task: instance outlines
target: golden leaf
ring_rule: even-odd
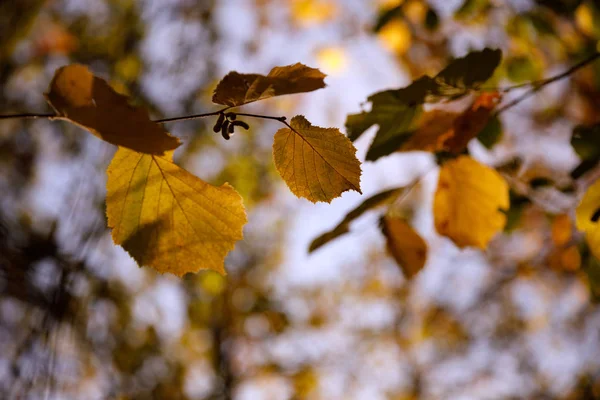
[[[439,233],[452,239],[458,247],[473,246],[484,249],[494,235],[503,229],[506,222],[506,216],[503,210],[509,209],[509,188],[507,183],[497,171],[481,164],[468,156],[461,156],[445,163],[440,170],[437,190],[434,199],[434,220],[436,229]]]
[[[598,180],[588,188],[575,212],[576,220],[576,226],[578,230],[584,232],[586,240],[591,252],[596,258],[600,259],[600,180]]]
[[[169,153],[163,157],[135,152],[124,148],[119,148],[107,170],[107,215],[114,242],[121,245],[139,264],[152,267],[162,273],[169,272],[179,276],[202,269],[210,269],[225,275],[224,259],[228,252],[233,249],[235,242],[242,239],[242,228],[247,219],[241,197],[227,182],[219,187],[212,186],[174,164]]]
[[[387,248],[402,270],[406,278],[410,279],[416,275],[424,266],[427,258],[427,244],[422,238],[407,222],[404,218],[392,216],[386,216],[381,219],[382,231],[387,240]]]
[[[165,151],[176,149],[180,144],[179,139],[169,134],[161,125],[151,121],[146,110],[129,104],[127,97],[117,93],[103,79],[96,77],[83,65],[74,64],[57,69],[46,95],[47,101],[55,110],[58,115],[57,119],[65,119],[86,129],[101,139],[115,145],[125,147],[143,153],[163,155]]]
[[[336,128],[324,128],[313,126],[302,116],[295,116],[290,123],[291,128],[283,128],[277,131],[274,138],[273,151],[275,166],[291,191],[297,196],[306,198],[313,202],[321,201],[328,202],[337,197],[347,190],[354,190],[360,193],[360,180],[361,170],[360,163],[355,155],[356,150],[351,141]]]
[[[273,68],[267,76],[256,74],[242,74],[234,71],[227,74],[218,84],[214,92],[212,102],[228,106],[238,106],[276,96],[313,91],[325,87],[324,78],[327,76],[317,69],[306,66],[300,63],[291,65]]]

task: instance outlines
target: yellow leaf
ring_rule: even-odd
[[[575,211],[577,229],[583,232],[591,252],[595,257],[600,259],[600,202],[600,180],[598,180],[589,187]]]
[[[572,225],[570,217],[566,214],[562,214],[557,216],[556,216],[552,222],[551,229],[551,235],[553,243],[557,246],[563,246],[568,243],[572,236]]]
[[[427,244],[415,230],[408,224],[404,218],[391,216],[386,216],[382,218],[382,232],[386,237],[388,250],[394,258],[402,270],[406,278],[410,279],[414,276],[424,267],[427,256]]]
[[[220,81],[215,90],[212,99],[213,103],[229,106],[238,106],[256,101],[270,98],[276,96],[313,91],[325,87],[324,78],[327,76],[317,69],[308,67],[300,63],[291,65],[273,68],[267,76],[256,74],[241,74],[234,71],[229,73]]]
[[[404,54],[410,47],[412,39],[412,35],[409,27],[403,20],[394,20],[386,24],[378,33],[380,39],[388,50],[392,51],[398,54]]]
[[[435,227],[439,233],[452,239],[460,247],[471,246],[485,248],[494,235],[503,229],[506,222],[506,217],[502,210],[509,210],[509,188],[506,182],[497,171],[481,164],[468,156],[461,156],[445,163],[441,168],[438,182],[438,186],[434,199],[434,215]]]
[[[162,157],[135,152],[124,148],[119,148],[107,170],[107,215],[114,242],[121,245],[140,265],[150,266],[162,273],[169,272],[179,276],[202,269],[210,269],[225,275],[224,259],[228,252],[233,249],[235,242],[242,239],[242,228],[247,219],[241,197],[227,182],[219,187],[212,186],[174,164],[169,153]]]
[[[176,149],[180,144],[179,139],[169,134],[161,125],[151,121],[146,110],[129,104],[127,97],[117,93],[103,79],[96,77],[83,65],[74,64],[57,69],[46,95],[47,101],[55,110],[59,119],[65,119],[86,129],[101,139],[115,145],[125,147],[143,153],[163,155],[165,151]]]
[[[327,73],[336,75],[339,74],[345,70],[348,63],[347,57],[343,49],[339,47],[324,47],[318,51],[316,55],[319,64]]]
[[[336,128],[324,128],[313,126],[302,116],[297,116],[292,119],[290,124],[291,128],[283,128],[277,131],[274,138],[273,151],[275,166],[291,191],[297,196],[306,198],[313,202],[321,201],[328,202],[337,197],[347,190],[354,190],[360,193],[360,180],[361,170],[360,163],[355,155],[356,150],[351,141]]]
[[[305,26],[322,23],[331,19],[336,13],[336,4],[330,0],[329,1],[323,0],[294,0],[292,6],[292,15],[296,21]]]

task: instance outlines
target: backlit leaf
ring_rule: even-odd
[[[274,138],[273,151],[275,166],[291,191],[297,196],[306,198],[313,202],[321,201],[328,202],[337,197],[347,190],[354,190],[360,193],[360,178],[361,172],[360,163],[355,155],[356,150],[348,138],[335,128],[324,128],[313,126],[302,116],[295,116],[290,123],[291,128],[283,128],[277,131]]]
[[[357,139],[368,129],[374,125],[378,125],[379,129],[372,144],[367,153],[366,160],[373,161],[383,156],[388,155],[399,149],[418,127],[418,119],[421,114],[423,103],[437,101],[447,98],[454,99],[464,95],[477,88],[491,77],[501,59],[501,51],[487,48],[481,51],[470,52],[467,56],[453,61],[435,77],[423,76],[406,87],[394,90],[387,90],[373,94],[367,100],[372,103],[371,111],[348,115],[346,123],[348,137],[353,141]],[[455,149],[459,144],[451,146]]]
[[[101,139],[113,144],[144,153],[161,155],[166,151],[177,148],[180,144],[179,139],[169,134],[162,125],[151,121],[146,110],[129,104],[129,99],[113,90],[104,79],[96,77],[83,65],[75,64],[63,67],[57,70],[51,83],[46,98],[58,115],[57,119],[65,119],[86,129]]]
[[[591,252],[595,257],[600,259],[600,188],[600,180],[598,180],[588,188],[575,212],[577,229],[585,234],[585,238]]]
[[[210,269],[225,275],[224,259],[228,252],[233,249],[235,242],[242,239],[242,228],[247,220],[241,196],[226,183],[219,187],[212,186],[174,164],[171,159],[171,154],[160,156],[139,153],[120,147],[107,170],[107,215],[114,242],[121,245],[139,264],[152,267],[162,273],[169,272],[179,276],[204,269]]]
[[[349,232],[349,224],[361,216],[366,212],[393,201],[403,190],[403,188],[397,188],[384,191],[376,194],[366,199],[357,207],[348,213],[340,223],[331,230],[322,234],[313,240],[309,248],[309,252],[315,251],[317,249],[335,239]]]
[[[483,165],[468,156],[461,156],[445,163],[440,170],[437,190],[434,199],[434,221],[437,232],[450,238],[460,247],[470,246],[485,248],[494,235],[502,230],[506,222],[506,216],[503,211],[509,209],[509,186],[498,172],[491,168]]]
[[[411,279],[424,267],[427,257],[427,244],[422,238],[408,223],[404,218],[393,216],[386,216],[381,219],[381,225],[382,231],[387,240],[387,249],[394,258],[407,279]]]
[[[256,74],[242,74],[234,71],[229,73],[220,81],[215,90],[212,99],[213,103],[229,106],[238,106],[256,101],[270,98],[276,96],[313,91],[325,87],[324,78],[327,76],[317,69],[308,67],[300,63],[291,65],[273,68],[267,76]]]
[[[490,79],[501,61],[502,53],[500,50],[486,48],[480,51],[475,51],[468,54],[464,57],[456,59],[449,64],[446,68],[437,75],[434,79],[438,86],[435,90],[435,95],[444,96],[457,97],[465,94],[474,89],[478,88],[489,79]]]
[[[419,127],[401,147],[400,151],[413,151],[417,150],[435,152],[443,151],[455,154],[461,153],[466,147],[470,140],[477,136],[486,125],[500,97],[496,92],[482,94],[461,114],[439,110],[434,110],[422,115],[418,123]]]

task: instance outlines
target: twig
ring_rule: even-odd
[[[30,119],[42,118],[51,119],[49,118],[57,117],[57,115],[53,114],[45,114],[25,113],[21,113],[23,114],[2,115],[0,115],[0,120],[11,119],[27,119],[32,118]]]
[[[565,78],[569,76],[578,70],[600,58],[600,52],[595,52],[590,56],[563,72],[554,76],[543,80],[530,82],[525,84],[516,85],[511,87],[499,90],[506,93],[512,90],[528,86],[532,86],[531,89],[521,95],[512,101],[501,107],[495,112],[495,116],[506,110],[516,105],[532,96],[545,87],[550,84]]]

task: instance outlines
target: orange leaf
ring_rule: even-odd
[[[46,97],[51,106],[55,109],[59,119],[65,119],[86,129],[99,138],[112,144],[128,148],[143,153],[163,155],[165,151],[176,149],[180,144],[179,139],[169,134],[162,125],[151,121],[146,110],[142,108],[131,106],[127,97],[117,93],[103,79],[96,77],[84,65],[74,64],[57,69]]]
[[[387,248],[402,270],[406,278],[410,279],[414,276],[424,267],[427,257],[427,244],[421,237],[407,222],[404,218],[398,217],[386,216],[382,218],[382,231],[387,240]]]

